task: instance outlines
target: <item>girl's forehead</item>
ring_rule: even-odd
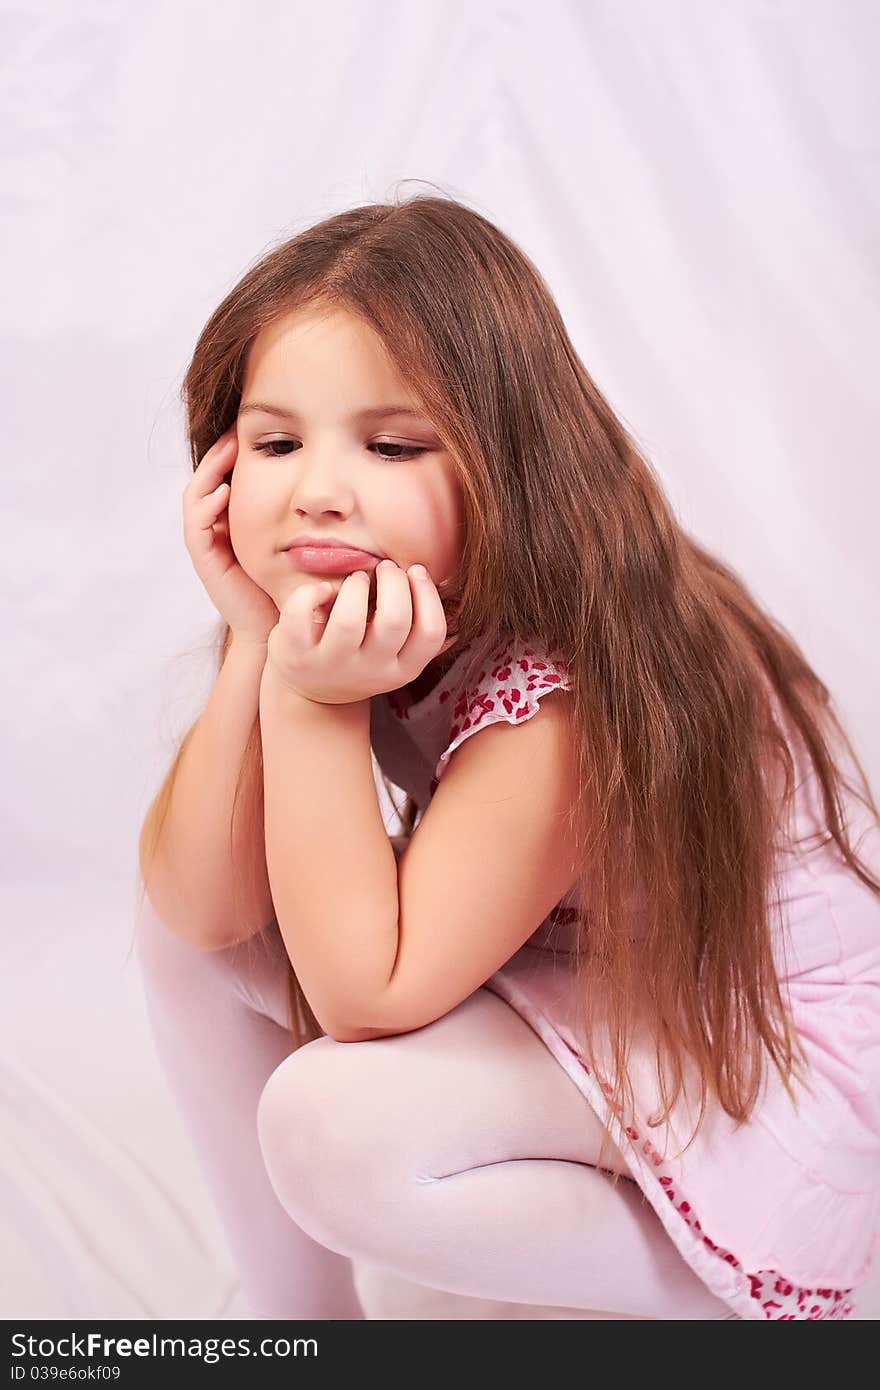
[[[334,339],[340,337],[385,351],[381,337],[364,318],[341,306],[305,305],[281,314],[261,328],[254,337],[251,348],[263,351],[279,342],[307,344],[309,339],[332,335]]]
[[[333,418],[356,427],[376,427],[385,423],[399,429],[410,427],[435,431],[434,419],[416,384],[406,383],[385,357],[357,354],[347,361],[327,343],[313,359],[300,349],[288,353],[281,342],[275,352],[270,344],[257,350],[246,362],[240,393],[239,417],[257,416],[257,411],[306,423],[311,416]]]
[[[302,308],[283,315],[262,327],[247,346],[244,361],[244,386],[248,386],[267,372],[282,379],[294,371],[306,373],[314,362],[335,374],[347,372],[353,374],[359,387],[370,387],[381,401],[405,401],[413,408],[419,407],[418,392],[406,386],[385,343],[372,327],[361,318],[342,308],[328,309]]]

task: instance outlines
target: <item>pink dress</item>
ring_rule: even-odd
[[[667,1124],[650,1128],[646,1119],[661,1112],[653,1048],[648,1037],[634,1039],[629,1068],[636,1105],[634,1113],[616,1112],[612,1131],[632,1173],[676,1247],[712,1292],[743,1318],[801,1319],[846,1318],[855,1310],[850,1295],[867,1278],[880,1236],[880,900],[831,852],[817,816],[821,806],[812,769],[807,777],[794,749],[798,774],[796,841],[818,830],[817,844],[784,850],[780,883],[782,910],[772,918],[779,979],[810,1064],[814,1097],[799,1086],[796,1111],[771,1063],[757,1108],[739,1129],[717,1103],[708,1102],[703,1124],[685,1153],[698,1113],[691,1077]],[[565,665],[534,645],[500,650],[469,688],[463,688],[467,648],[427,696],[409,705],[397,691],[371,701],[371,747],[383,772],[425,811],[454,750],[468,737],[499,719],[515,724],[536,714],[541,696],[555,687],[570,688]],[[566,959],[579,903],[573,889],[485,985],[528,1022],[604,1122],[610,1114],[608,1083],[582,1060],[577,1036],[573,967]],[[851,841],[876,878],[880,861],[876,832],[867,818],[865,839],[851,830],[865,812],[857,802],[849,817]],[[628,922],[632,939],[639,935],[637,903]]]

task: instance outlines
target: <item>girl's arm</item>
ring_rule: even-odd
[[[369,700],[337,705],[313,703],[284,685],[271,661],[265,668],[260,686],[259,703],[263,751],[266,858],[278,925],[292,965],[317,1020],[326,1033],[340,1041],[351,1040],[351,1023],[381,994],[393,971],[398,941],[397,860],[382,817],[372,763]]]
[[[398,864],[381,816],[371,760],[369,701],[336,706],[313,703],[283,685],[268,663],[261,686],[260,709],[263,736],[267,857],[278,921],[291,963],[321,1026],[336,1041],[361,1041],[418,1029],[450,1011],[482,984],[523,945],[576,880],[578,856],[569,814],[576,787],[570,698],[564,691],[547,691],[535,716],[520,723],[494,723],[459,747]]]
[[[196,725],[181,760],[167,817],[145,888],[157,912],[170,929],[192,944],[203,949],[219,949],[252,935],[274,920],[274,908],[267,870],[259,787],[243,787],[236,814],[236,835],[230,856],[230,829],[233,798],[248,737],[258,713],[259,689],[267,651],[265,644],[233,637],[208,703]],[[141,862],[143,871],[145,837],[154,807],[149,808],[141,836]]]

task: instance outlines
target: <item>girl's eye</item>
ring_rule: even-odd
[[[387,461],[407,461],[427,452],[428,448],[403,445],[386,441],[379,441],[368,446],[371,449],[382,449],[401,450],[404,452],[388,455],[380,454],[377,456]],[[272,440],[252,445],[254,450],[275,458],[287,456],[287,446],[292,446],[298,442],[294,440]],[[283,453],[275,453],[275,449],[284,449]]]
[[[377,455],[387,461],[402,460],[409,460],[429,451],[425,447],[407,446],[393,442],[379,441],[369,446],[369,448],[399,450],[403,452],[389,455]]]

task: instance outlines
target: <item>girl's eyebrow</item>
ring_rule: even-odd
[[[394,404],[367,408],[355,412],[349,417],[351,420],[396,417],[407,417],[419,419],[427,419],[423,412],[405,405]],[[250,401],[241,405],[238,413],[239,417],[251,413],[264,413],[283,419],[297,420],[301,418],[297,411],[262,402]]]

